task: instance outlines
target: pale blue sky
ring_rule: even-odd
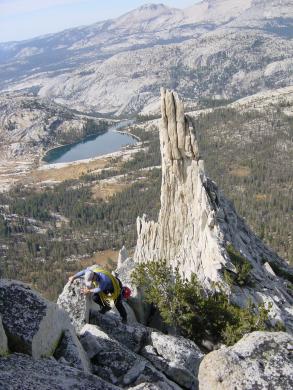
[[[55,32],[71,27],[90,24],[102,20],[113,18],[140,6],[149,3],[162,3],[171,7],[184,8],[200,1],[198,0],[167,0],[163,1],[130,0],[0,0],[0,42],[16,40],[21,40],[48,33]]]

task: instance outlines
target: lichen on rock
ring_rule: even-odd
[[[293,343],[293,337],[287,333],[281,332],[272,333],[266,332],[254,332],[245,336],[238,342],[234,346],[209,353],[203,360],[199,369],[199,376],[200,390],[212,389],[217,390],[230,390],[239,389],[252,390],[257,389],[262,390],[271,389],[278,390],[293,389],[293,383],[292,357]]]
[[[89,317],[90,305],[89,298],[82,294],[81,294],[80,290],[82,286],[82,281],[78,279],[72,283],[67,283],[58,298],[57,303],[59,307],[66,311],[69,316],[71,320],[73,325],[78,333],[81,328],[87,323],[89,322]]]
[[[69,390],[73,389],[86,390],[118,390],[119,388],[93,375],[85,373],[75,368],[59,363],[53,359],[40,359],[36,360],[27,355],[17,353],[8,356],[4,358],[0,358],[0,386],[1,390],[14,390],[18,389],[25,390]]]
[[[46,300],[28,286],[20,282],[5,280],[0,280],[0,312],[3,324],[8,340],[8,345],[11,352],[20,352],[28,354],[35,358],[51,356],[54,352],[60,340],[64,330],[72,328],[68,316],[55,304]]]

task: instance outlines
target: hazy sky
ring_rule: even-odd
[[[55,32],[71,27],[89,24],[93,23],[97,21],[116,17],[135,8],[147,3],[163,3],[168,6],[172,7],[183,8],[198,2],[200,0],[167,0],[163,1],[128,0],[0,0],[0,42],[16,40],[21,40],[48,33]]]

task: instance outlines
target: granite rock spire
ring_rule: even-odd
[[[293,298],[288,292],[288,281],[272,272],[270,264],[283,275],[292,274],[286,262],[266,246],[250,229],[242,218],[238,216],[231,202],[227,200],[217,187],[215,183],[206,176],[204,164],[199,152],[196,133],[191,120],[184,112],[183,104],[176,93],[161,89],[161,103],[162,117],[160,127],[160,141],[162,160],[161,207],[157,222],[148,220],[145,215],[137,220],[138,239],[134,258],[136,262],[156,260],[165,260],[174,267],[178,267],[181,274],[188,279],[194,272],[203,287],[209,290],[218,282],[231,294],[232,301],[242,306],[250,299],[256,303],[264,302],[271,305],[271,317],[286,323],[289,327],[293,329]],[[251,285],[229,286],[224,274],[237,275],[238,270],[227,248],[231,248],[251,265],[250,277]]]

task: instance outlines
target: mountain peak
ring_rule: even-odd
[[[175,17],[179,14],[181,15],[181,10],[174,8],[170,8],[162,4],[151,4],[145,4],[123,15],[117,19],[116,18],[115,27],[129,28],[131,25],[133,30],[146,30],[144,29],[152,30],[152,28],[158,28],[164,26],[169,23],[170,18]]]
[[[236,18],[243,12],[250,8],[252,4],[252,0],[237,0],[239,1],[231,0],[204,0],[190,7],[186,8],[184,11],[186,18],[193,22],[212,21],[218,24],[222,23],[225,21]]]
[[[146,18],[149,17],[154,17],[159,16],[163,14],[169,13],[170,9],[171,11],[172,9],[161,3],[160,4],[146,3],[148,4],[144,4],[137,8],[127,13],[126,15],[132,14],[140,15]]]
[[[164,9],[168,9],[168,7],[161,3],[160,4],[148,3],[146,4],[144,4],[137,9],[142,10],[153,10]]]

